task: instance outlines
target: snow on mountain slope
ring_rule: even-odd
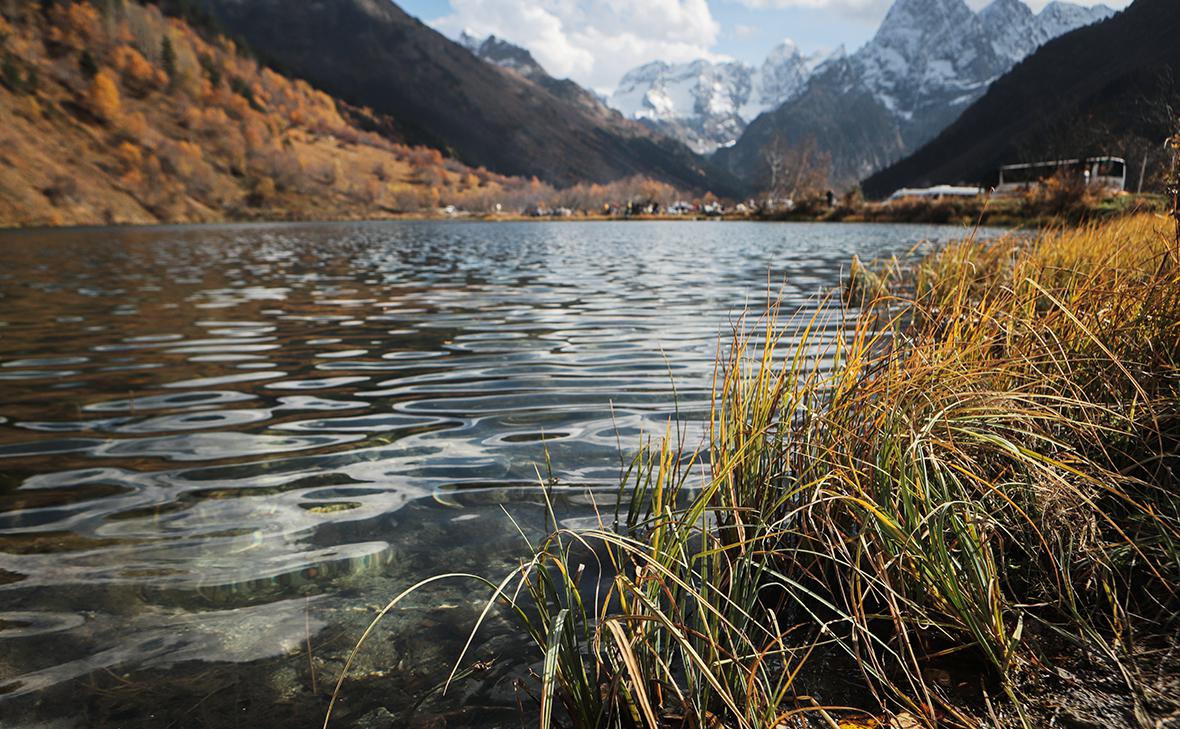
[[[1100,5],[1089,9],[1057,1],[1036,15],[1020,0],[996,0],[977,13],[963,0],[895,0],[874,37],[852,55],[827,61],[814,70],[801,92],[771,111],[751,120],[736,145],[717,151],[717,162],[755,187],[766,174],[765,148],[774,143],[798,144],[811,138],[832,161],[832,183],[838,186],[851,184],[903,157],[934,138],[986,92],[989,86],[1044,43],[1070,30],[1106,18],[1114,12]]]
[[[1020,0],[994,0],[978,14],[998,54],[1009,59],[1013,65],[1029,55],[1046,42],[1073,30],[1104,20],[1115,13],[1106,5],[1087,7],[1061,2],[1051,2],[1037,15]]]
[[[1054,1],[1047,5],[1038,16],[1042,29],[1042,36],[1045,42],[1072,30],[1092,24],[1108,18],[1115,13],[1112,9],[1104,5],[1085,7],[1070,3]]]
[[[853,64],[864,85],[888,108],[906,120],[921,116],[928,110],[945,109],[956,113],[983,94],[989,84],[1049,40],[1067,32],[1109,17],[1114,11],[1105,6],[1086,7],[1060,2],[1051,3],[1038,15],[1020,0],[995,0],[977,14],[962,0],[896,0],[874,38],[853,56]]]
[[[962,0],[896,0],[873,39],[850,57],[841,52],[825,59],[805,55],[789,40],[775,48],[759,68],[736,62],[697,61],[681,64],[649,63],[626,74],[608,103],[629,118],[638,119],[680,138],[702,154],[732,145],[755,117],[797,99],[811,82],[839,78],[841,83],[868,92],[903,125],[915,125],[905,136],[920,139],[937,132],[984,92],[990,83],[1044,43],[1068,31],[1107,18],[1114,12],[1106,6],[1084,7],[1064,2],[1052,2],[1038,15],[1020,0],[995,0],[977,14]]]
[[[747,120],[784,102],[802,88],[815,64],[815,58],[805,56],[791,40],[777,46],[758,69],[736,61],[720,62],[701,60],[680,64],[654,62],[639,67],[626,74],[610,98],[610,105],[630,118],[641,120],[676,135],[700,153],[708,153],[734,142],[744,129]]]

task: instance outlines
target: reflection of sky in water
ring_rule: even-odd
[[[422,223],[12,233],[0,235],[6,256],[0,286],[0,706],[106,669],[144,671],[194,662],[237,663],[287,655],[314,634],[354,638],[373,606],[422,576],[457,568],[496,575],[511,567],[523,546],[500,506],[519,516],[527,532],[545,529],[537,476],[547,479],[546,448],[564,516],[583,521],[595,512],[591,491],[609,508],[620,469],[619,444],[632,449],[643,435],[659,436],[677,415],[694,443],[705,415],[717,342],[745,306],[760,311],[771,289],[806,318],[855,252],[864,258],[908,251],[923,240],[946,240],[960,230],[903,226],[711,224],[450,224]],[[435,604],[430,630],[408,618],[402,632],[420,629],[443,654],[466,617],[438,618],[437,606],[476,599],[462,590]]]

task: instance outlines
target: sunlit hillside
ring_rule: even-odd
[[[227,39],[163,14],[157,6],[112,0],[95,4],[10,0],[0,3],[0,225],[39,225],[208,221],[240,219],[385,217],[457,204],[482,210],[544,192],[538,183],[467,168],[434,150],[397,144],[397,121],[342,104],[322,92],[263,67]]]

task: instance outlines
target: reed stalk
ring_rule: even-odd
[[[618,509],[592,530],[558,527],[494,592],[490,605],[506,605],[544,656],[539,692],[541,727],[729,727],[740,729],[835,725],[860,711],[934,726],[1037,725],[1027,710],[1026,688],[1047,673],[1063,648],[1098,657],[1124,680],[1137,723],[1150,724],[1133,658],[1141,643],[1177,634],[1175,589],[1180,567],[1180,269],[1164,264],[1173,242],[1168,224],[1150,215],[1037,235],[957,242],[900,273],[895,265],[852,293],[852,319],[833,336],[822,318],[842,315],[834,304],[807,321],[788,321],[777,310],[736,330],[717,365],[707,443],[693,450],[670,435],[638,450],[620,488]],[[825,705],[806,676],[817,655],[844,657],[868,692],[853,708]],[[967,684],[966,692],[938,678],[949,673]]]

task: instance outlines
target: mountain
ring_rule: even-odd
[[[910,157],[870,177],[864,184],[866,193],[880,197],[902,187],[959,181],[993,184],[999,165],[1095,155],[1116,155],[1128,158],[1128,184],[1136,188],[1140,171],[1163,169],[1161,142],[1175,129],[1174,109],[1180,108],[1180,42],[1180,4],[1173,0],[1137,0],[1128,9],[1101,23],[1077,30],[1046,44],[997,82],[936,139]],[[1068,8],[1059,6],[1054,17],[1070,18]]]
[[[1104,6],[1084,7],[1054,2],[1036,15],[1019,0],[996,0],[977,14],[962,0],[896,0],[874,37],[853,55],[833,58],[815,70],[804,90],[781,106],[755,119],[734,147],[718,151],[718,162],[754,185],[765,174],[764,150],[775,140],[794,146],[812,139],[831,156],[833,183],[848,185],[898,159],[933,138],[985,92],[990,84],[1046,41],[1068,31],[1109,17],[1114,11]]]
[[[478,38],[464,31],[460,37],[459,42],[475,55],[486,61],[505,69],[511,70],[528,79],[536,81],[551,78],[545,70],[526,49],[491,35],[485,38]]]
[[[611,109],[596,95],[571,80],[555,78],[547,72],[528,50],[492,35],[482,39],[463,31],[459,39],[459,43],[481,59],[538,85],[560,100],[576,106],[605,124],[618,124],[618,113]]]
[[[468,209],[492,210],[497,202],[518,209],[550,190],[536,189],[531,181],[468,168],[431,149],[409,147],[394,141],[396,120],[348,105],[304,83],[262,68],[225,38],[160,12],[159,7],[128,0],[120,3],[0,3],[0,226],[204,222],[261,219],[372,219],[455,204]],[[171,64],[159,56],[164,37],[176,56]]]
[[[790,99],[802,89],[818,58],[803,55],[794,42],[787,40],[775,48],[758,68],[736,61],[720,62],[701,60],[679,64],[655,62],[638,67],[625,75],[609,100],[610,105],[629,118],[639,120],[684,142],[699,153],[708,154],[721,147],[732,145],[745,129],[748,121]]]
[[[396,117],[400,132],[409,142],[441,148],[471,166],[482,166],[506,175],[535,176],[552,183],[606,182],[640,174],[689,189],[729,193],[733,188],[724,174],[713,174],[707,163],[683,145],[619,115],[602,113],[567,81],[558,92],[521,74],[488,63],[385,0],[199,0],[230,33],[241,37],[270,64],[350,102]]]

